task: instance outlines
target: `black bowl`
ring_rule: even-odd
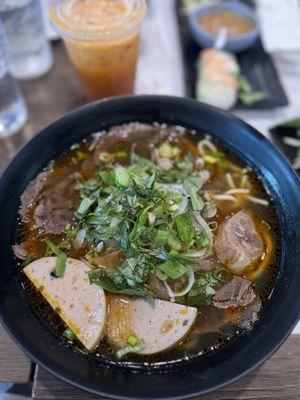
[[[9,165],[0,180],[0,252],[1,256],[0,279],[0,313],[3,323],[20,347],[38,364],[61,379],[78,387],[103,396],[116,399],[184,399],[209,392],[231,382],[266,360],[288,336],[299,318],[300,306],[300,186],[297,176],[283,157],[266,138],[246,124],[226,113],[192,100],[160,96],[141,96],[116,98],[93,103],[78,109],[46,128],[24,146]],[[251,331],[235,339],[226,347],[207,356],[166,371],[146,370],[134,371],[129,369],[94,363],[82,354],[59,344],[56,337],[49,331],[32,311],[20,286],[19,275],[11,248],[16,239],[17,217],[20,196],[30,180],[51,160],[70,146],[93,132],[108,128],[113,125],[130,121],[161,122],[181,125],[211,134],[227,147],[235,152],[254,168],[274,202],[279,219],[281,238],[281,254],[280,269],[274,289],[260,319]]]

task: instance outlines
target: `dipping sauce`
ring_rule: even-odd
[[[233,37],[239,36],[247,33],[251,31],[255,27],[255,23],[250,19],[228,10],[221,10],[223,11],[218,11],[207,14],[198,19],[198,25],[208,33],[214,36],[218,34],[219,30],[223,27],[227,28],[228,36]]]
[[[52,21],[63,38],[72,62],[77,72],[88,99],[92,100],[122,94],[133,93],[139,42],[139,27],[146,14],[146,5],[145,0],[64,0],[56,3],[51,10],[51,17]]]

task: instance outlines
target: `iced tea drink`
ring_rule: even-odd
[[[140,25],[146,14],[147,9],[145,0],[54,0],[51,10],[51,20],[62,36],[73,64],[78,74],[83,87],[89,100],[129,93],[133,92],[140,37],[139,32]]]

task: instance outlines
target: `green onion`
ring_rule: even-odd
[[[58,254],[56,263],[54,273],[56,277],[62,278],[64,275],[66,266],[67,258],[66,254],[62,252],[59,254]]]
[[[172,261],[167,261],[159,266],[159,269],[166,275],[172,279],[175,280],[186,274],[188,270],[185,266],[178,262]]]
[[[168,205],[169,207],[169,211],[173,212],[178,210],[179,209],[179,205],[172,200],[170,200]]]
[[[77,161],[81,161],[87,158],[88,156],[89,158],[89,154],[87,153],[85,153],[80,151],[77,151],[76,154]]]
[[[85,197],[81,202],[77,210],[77,213],[80,215],[85,215],[91,206],[95,201],[95,199],[91,199],[87,197]]]
[[[73,341],[76,337],[73,331],[69,328],[67,328],[66,330],[65,328],[64,335],[71,341]]]
[[[171,233],[169,233],[167,240],[167,244],[173,249],[177,251],[181,251],[182,247],[182,246],[179,240]]]
[[[165,245],[167,242],[169,234],[170,233],[164,230],[158,230],[155,237],[154,242],[159,245]]]
[[[99,154],[99,161],[106,163],[111,162],[113,159],[113,155],[105,151],[104,151]]]
[[[118,158],[125,158],[128,154],[128,152],[127,151],[123,149],[124,150],[119,150],[114,153],[114,155]]]
[[[196,185],[189,179],[185,179],[184,182],[184,186],[189,195],[191,199],[192,205],[194,211],[200,211],[203,209],[204,205],[204,203],[198,193],[198,189]]]
[[[199,191],[202,187],[204,182],[203,181],[202,177],[198,176],[196,177],[190,177],[188,178],[191,183],[196,186],[197,190]]]
[[[119,350],[115,353],[116,358],[120,359],[124,357],[126,355],[130,353],[136,353],[142,350],[146,347],[146,344],[144,339],[140,339],[136,345],[132,345],[126,346],[126,347]]]
[[[117,167],[115,171],[115,181],[117,185],[121,186],[128,187],[130,182],[130,176],[127,170],[123,167]]]
[[[220,267],[216,268],[212,271],[212,276],[219,281],[223,283],[225,283],[229,281],[230,279],[230,274],[228,270],[224,268]]]
[[[172,158],[172,148],[169,143],[165,142],[161,144],[159,148],[159,153],[160,157],[165,158]]]
[[[127,341],[129,345],[134,346],[138,343],[138,339],[134,336],[130,336]]]
[[[204,159],[207,163],[214,164],[218,161],[218,158],[208,154],[206,154],[205,156],[204,154]]]
[[[45,238],[45,241],[50,251],[57,256],[57,258],[54,271],[54,275],[57,277],[62,278],[64,275],[66,266],[67,258],[66,254],[63,252],[50,241],[49,239]]]

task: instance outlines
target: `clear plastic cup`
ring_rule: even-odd
[[[3,23],[9,47],[11,60],[11,72],[14,77],[18,79],[32,79],[41,76],[49,71],[53,64],[52,50],[46,36],[43,21],[40,0],[0,0],[0,18]]]
[[[122,94],[127,94],[133,92],[140,37],[139,32],[140,25],[146,15],[147,9],[146,0],[53,0],[50,12],[52,22],[64,40],[70,57],[79,77],[88,99],[92,100]]]
[[[10,61],[4,31],[0,20],[0,138],[5,138],[19,131],[24,125],[27,119],[27,109],[20,91],[17,84],[10,74]]]

